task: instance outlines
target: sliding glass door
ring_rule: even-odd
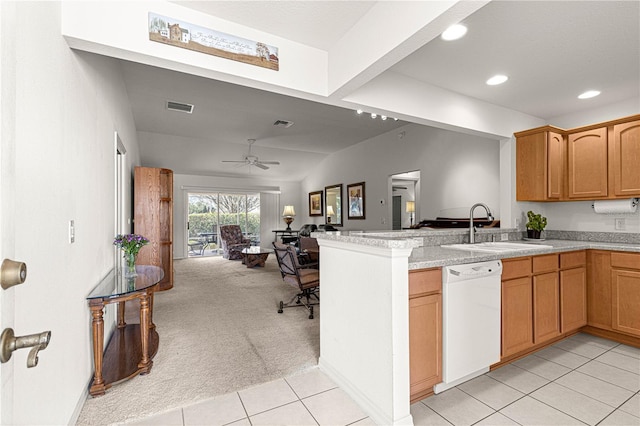
[[[244,235],[251,240],[252,245],[260,245],[260,194],[207,193],[188,193],[189,206],[188,223],[188,253],[190,257],[216,255],[220,254],[219,233],[219,226],[232,224],[239,225]]]

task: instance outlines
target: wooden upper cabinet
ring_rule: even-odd
[[[630,198],[640,196],[640,145],[640,114],[569,130],[565,130],[552,126],[546,126],[515,133],[516,141],[516,201],[561,201]]]
[[[563,197],[564,177],[564,139],[561,133],[550,131],[542,131],[531,134],[517,136],[516,147],[516,196],[518,201],[536,201],[559,200]]]
[[[608,164],[607,127],[600,128],[569,134],[567,143],[568,161],[568,198],[605,198],[608,194]]]
[[[611,162],[611,166],[613,173],[613,191],[616,196],[631,197],[640,195],[640,120],[614,125],[613,128],[613,134]]]

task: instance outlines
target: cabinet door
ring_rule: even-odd
[[[564,333],[577,329],[587,324],[587,306],[586,283],[586,267],[579,267],[577,268],[564,270],[560,271],[560,293],[561,331]]]
[[[409,333],[410,355],[410,392],[412,396],[429,390],[436,384],[442,381],[442,294],[436,294],[409,299]]]
[[[520,201],[534,201],[557,200],[562,197],[564,182],[564,140],[561,134],[549,131],[543,131],[532,134],[518,137],[516,141],[516,198]]]
[[[552,272],[533,276],[533,307],[534,343],[537,344],[543,342],[559,335],[560,334],[559,295],[559,280],[557,272]]]
[[[547,162],[548,160],[547,169],[548,173],[547,178],[547,199],[558,200],[563,196],[564,174],[564,140],[562,135],[554,132],[547,132],[547,145],[548,151]]]
[[[596,129],[570,134],[568,138],[568,174],[569,198],[584,198],[607,197],[608,171],[608,165],[607,129],[604,127]]]
[[[533,345],[532,306],[532,298],[531,277],[524,277],[502,282],[501,306],[502,334],[502,345],[501,354],[503,358],[510,355],[526,349]]]
[[[636,196],[640,195],[640,153],[640,121],[633,122],[615,125],[613,129],[613,152],[611,166],[613,171],[614,187],[614,194],[617,196]]]
[[[640,271],[632,270],[612,269],[611,273],[612,295],[612,328],[618,331],[640,336]]]
[[[612,311],[611,268],[611,252],[605,251],[589,250],[587,253],[587,266],[588,270],[587,279],[587,314],[588,325],[599,328],[611,330],[612,326]]]

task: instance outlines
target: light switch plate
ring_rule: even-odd
[[[615,230],[624,230],[625,228],[625,219],[623,218],[616,218],[615,221]]]

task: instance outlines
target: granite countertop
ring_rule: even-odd
[[[581,241],[563,240],[545,240],[539,244],[553,247],[537,247],[538,243],[529,243],[532,247],[530,250],[516,250],[507,252],[495,253],[479,251],[470,251],[447,248],[439,246],[416,247],[409,258],[409,270],[419,269],[477,262],[526,256],[589,249],[595,249],[636,252],[640,253],[640,246],[639,244]],[[510,241],[508,242],[527,243],[527,241]]]
[[[438,230],[362,231],[315,232],[311,235],[321,240],[329,240],[361,245],[394,249],[412,248],[412,252],[408,260],[408,269],[412,270],[478,262],[534,255],[589,249],[636,252],[640,253],[640,244],[635,236],[623,235],[615,235],[623,241],[594,241],[590,238],[604,239],[611,238],[611,234],[584,233],[553,231],[561,238],[541,240],[540,243],[521,240],[521,233],[514,229],[505,229],[487,228],[478,230],[476,237],[481,240],[490,241],[492,236],[505,233],[509,234],[509,241],[502,242],[525,243],[532,245],[530,249],[501,252],[473,251],[454,249],[443,247],[449,244],[461,243],[463,238],[468,234],[468,230]]]

